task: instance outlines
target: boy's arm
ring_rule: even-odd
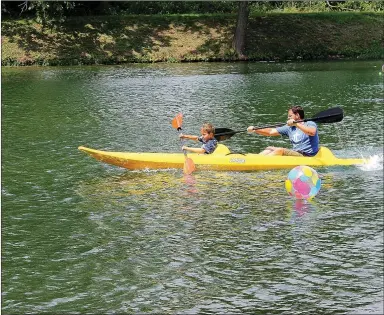
[[[198,140],[198,136],[192,135],[187,135],[181,134],[178,136],[182,139],[187,139],[196,141]]]
[[[205,150],[202,148],[194,148],[192,147],[184,146],[183,145],[182,150],[190,151],[188,152],[201,153],[205,153]]]

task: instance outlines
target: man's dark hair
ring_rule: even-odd
[[[300,118],[303,119],[304,119],[304,111],[302,107],[300,106],[293,106],[289,109],[291,110],[293,114],[299,114]]]

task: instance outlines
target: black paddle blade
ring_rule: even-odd
[[[312,118],[310,119],[306,119],[306,121],[310,120],[312,121],[316,121],[320,123],[332,123],[339,122],[343,120],[343,110],[339,107],[334,107],[319,113]]]
[[[228,128],[215,128],[215,136],[214,136],[217,141],[222,141],[230,138],[231,137],[235,134],[233,130]]]
[[[235,132],[232,129],[228,128],[215,128],[215,134],[231,133]]]
[[[215,136],[214,136],[217,141],[221,141],[231,138],[235,133],[233,132],[231,133],[215,134]]]
[[[217,141],[222,141],[230,138],[237,133],[242,132],[248,131],[246,130],[235,131],[229,128],[215,128],[215,136],[214,136]]]

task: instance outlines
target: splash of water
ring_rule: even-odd
[[[364,163],[360,165],[357,165],[358,168],[364,171],[373,171],[382,170],[383,168],[383,154],[376,154],[372,156],[371,156],[368,158],[364,158]]]
[[[376,154],[374,154],[375,152],[377,148],[361,148],[361,147],[357,149],[354,149],[361,157],[364,161],[364,163],[356,166],[361,170],[366,171],[374,171],[383,170],[383,155],[382,153]],[[347,151],[345,143],[347,142],[343,140],[343,135],[347,135],[349,139],[350,138],[349,134],[348,129],[343,127],[343,123],[341,124],[343,133],[342,134],[340,129],[335,127],[335,131],[345,151]],[[372,153],[367,158],[363,156],[363,151],[367,155],[368,152]],[[369,152],[373,149],[375,150],[374,152]]]

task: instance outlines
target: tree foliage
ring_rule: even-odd
[[[230,13],[234,14],[238,12],[238,1],[48,1],[39,0],[35,1],[1,1],[2,13],[3,17],[33,17],[40,20],[60,22],[66,17],[71,16],[103,15],[124,14],[197,14]],[[341,11],[345,10],[352,11],[384,11],[384,1],[361,1],[346,0],[342,1],[249,1],[250,12],[287,11]]]
[[[72,16],[110,15],[125,14],[216,14],[229,13],[233,14],[238,13],[238,19],[242,16],[244,21],[244,14],[239,14],[240,6],[238,1],[56,1],[39,0],[33,1],[24,0],[26,1],[1,1],[2,16],[6,18],[32,18],[46,27],[52,28],[60,25],[67,17]],[[256,14],[262,12],[293,12],[324,11],[384,11],[384,1],[361,1],[346,0],[342,1],[249,1],[248,4],[243,6],[251,14]],[[238,41],[235,47],[240,47]],[[235,39],[242,38],[235,35]],[[235,31],[238,35],[240,30]]]

